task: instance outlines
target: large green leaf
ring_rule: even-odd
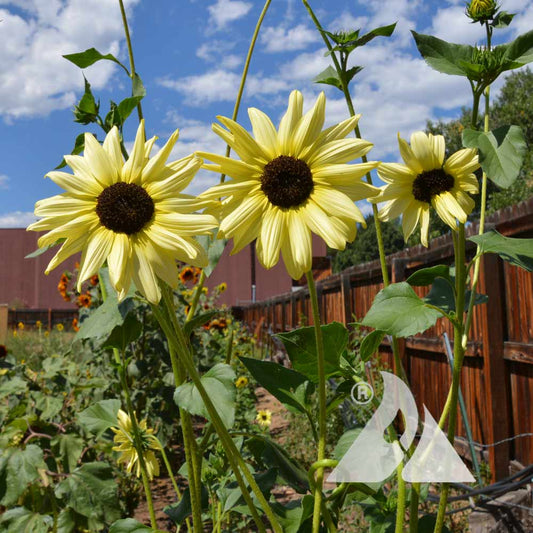
[[[466,45],[449,43],[445,41],[432,36],[422,34],[412,31],[413,36],[419,51],[422,56],[429,65],[436,70],[443,73],[453,75],[467,76],[469,72],[468,67],[471,61],[474,50],[472,46]]]
[[[407,282],[402,282],[389,285],[378,293],[370,309],[362,321],[362,325],[382,330],[388,334],[400,337],[405,337],[422,332],[434,325],[441,314],[437,310],[429,308],[423,300],[418,296]]]
[[[442,278],[436,278],[429,293],[423,300],[427,303],[433,305],[441,309],[447,313],[454,312],[456,309],[454,290],[448,281]],[[474,305],[479,305],[487,302],[488,298],[485,294],[476,293]],[[466,290],[465,297],[464,310],[467,311],[469,306],[469,302],[471,295],[471,290]]]
[[[314,499],[312,495],[305,495],[301,501],[291,501],[285,506],[275,502],[272,506],[283,528],[284,533],[305,533],[310,531],[310,525],[305,522],[312,517],[313,511],[313,507]]]
[[[219,415],[227,428],[232,428],[235,417],[235,401],[236,391],[234,383],[235,377],[235,373],[231,366],[219,363],[214,366],[201,377],[201,381],[208,395],[216,406]],[[191,382],[179,386],[175,391],[174,396],[174,400],[177,405],[194,415],[199,415],[211,420],[210,416],[198,390],[194,384]]]
[[[49,421],[59,414],[63,406],[63,397],[59,397],[39,391],[32,391],[31,396],[35,403],[35,409],[40,412],[39,418],[45,421]]]
[[[0,458],[0,503],[6,506],[10,506],[17,502],[18,498],[23,494],[29,484],[40,478],[39,470],[46,470],[47,467],[43,459],[43,453],[40,447],[33,444],[28,444],[25,449],[21,449],[11,448],[6,450]]]
[[[74,434],[60,433],[51,440],[51,444],[56,457],[59,457],[63,466],[63,470],[67,473],[72,472],[77,467],[77,463],[85,446],[84,440],[80,437]]]
[[[122,124],[123,124],[140,102],[144,96],[131,96],[133,97],[128,97],[123,100],[118,104],[117,109],[120,116],[120,120]]]
[[[18,376],[16,376],[10,379],[3,379],[0,388],[0,400],[10,395],[16,395],[25,393],[27,389],[27,382]]]
[[[0,519],[0,531],[3,533],[47,533],[51,530],[54,520],[50,515],[43,515],[27,509],[23,507],[17,507],[5,511]]]
[[[504,54],[503,59],[518,64],[514,68],[527,64],[533,61],[533,30],[519,36],[513,41],[509,43]]]
[[[315,332],[314,327],[304,327],[288,332],[274,335],[283,342],[294,369],[303,374],[309,379],[317,384],[318,380],[318,369]],[[338,322],[333,322],[330,324],[321,326],[325,352],[325,371],[326,377],[336,374],[340,371],[340,358],[348,343],[349,336],[348,331],[344,325]]]
[[[378,350],[385,335],[385,332],[380,330],[375,330],[365,335],[361,343],[359,352],[362,360],[366,362],[371,358],[374,353]]]
[[[302,390],[301,387],[306,388],[309,382],[306,376],[297,371],[289,369],[277,363],[265,361],[260,361],[252,358],[240,357],[241,362],[244,364],[256,381],[288,408],[293,411],[306,412],[306,408],[299,397],[295,396],[297,392]]]
[[[114,62],[119,65],[129,74],[128,70],[114,55],[110,54],[106,54],[104,55],[94,48],[90,48],[83,52],[71,54],[63,55],[64,58],[73,63],[80,68],[84,69],[88,67],[101,60],[108,60]]]
[[[336,87],[342,91],[343,86],[342,82],[336,70],[330,65],[313,79],[314,82],[317,83],[327,84]]]
[[[507,262],[531,272],[533,271],[533,239],[525,239],[505,237],[493,229],[481,235],[472,236],[467,239],[476,243],[480,248],[481,253],[496,253]]]
[[[432,284],[436,278],[440,277],[445,279],[450,280],[449,266],[445,265],[436,265],[432,267],[423,268],[418,270],[408,277],[406,282],[413,286],[427,286]]]
[[[88,431],[93,433],[99,436],[110,427],[117,426],[117,414],[121,404],[120,400],[116,399],[105,399],[107,400],[102,400],[92,405],[80,413],[77,420],[80,425]]]
[[[112,522],[120,518],[120,508],[117,495],[117,485],[113,475],[113,470],[109,464],[100,462],[95,462],[84,464],[75,470],[55,488],[55,493],[58,498],[65,499],[73,510],[86,517],[106,523]]]
[[[102,347],[111,347],[116,348],[119,350],[126,350],[129,344],[137,340],[140,336],[142,332],[142,324],[132,313],[128,313],[125,318],[122,324],[119,324],[115,326],[106,340],[102,343]]]
[[[356,40],[355,43],[358,47],[363,46],[375,38],[381,36],[387,37],[391,36],[395,29],[397,23],[393,23],[393,24],[376,28],[370,31]]]
[[[183,493],[180,502],[168,506],[163,509],[164,513],[178,526],[185,521],[186,518],[192,514],[192,508],[189,487]],[[209,495],[204,485],[201,485],[201,506],[203,512],[209,509]],[[114,532],[114,530],[110,530],[110,533],[116,533],[122,532],[124,530],[118,530]],[[131,530],[135,533],[138,531],[136,530]],[[125,530],[124,533],[125,533],[130,530]]]
[[[503,126],[487,133],[469,129],[463,130],[463,142],[465,146],[472,148],[478,148],[480,163],[484,171],[490,179],[500,187],[507,188],[515,181],[519,174],[527,149],[527,144],[520,126]]]
[[[121,519],[113,523],[110,528],[108,533],[141,533],[154,532],[151,528],[143,524],[132,518],[128,518],[124,519]]]

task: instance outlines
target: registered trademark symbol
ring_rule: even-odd
[[[351,396],[353,401],[357,404],[362,405],[366,405],[371,402],[374,396],[374,392],[372,386],[366,382],[362,381],[357,383],[352,387],[351,392]]]

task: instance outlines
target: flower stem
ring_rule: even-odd
[[[133,52],[130,34],[125,10],[123,0],[118,0],[119,2],[121,13],[124,30],[127,43],[129,59],[130,67],[130,75],[133,85],[135,77],[135,68]],[[143,115],[141,103],[138,101],[137,109],[139,121],[143,120]]]
[[[313,276],[312,271],[306,272],[312,310],[316,344],[317,360],[319,408],[318,429],[317,463],[325,459],[326,445],[326,387],[324,347],[316,288]],[[320,528],[321,516],[322,493],[324,476],[324,467],[317,468],[316,481],[314,491],[314,501],[313,522],[312,529],[313,533],[318,533]]]
[[[266,0],[266,1],[258,19],[250,44],[244,66],[239,87],[232,117],[232,121],[236,121],[244,89],[251,60],[259,32],[264,18],[271,3],[271,0]],[[231,149],[232,148],[227,144],[225,156],[229,157]],[[224,183],[225,179],[225,174],[221,174],[220,183]]]
[[[265,498],[234,443],[203,384],[194,364],[189,345],[177,320],[173,309],[166,309],[167,317],[158,306],[153,305],[152,309],[164,332],[169,343],[173,345],[180,357],[182,363],[197,389],[209,415],[210,420],[218,434],[244,498],[260,532],[265,533],[265,528],[257,512],[242,476],[243,475],[266,515],[275,533],[282,533],[282,529],[277,520],[268,502]],[[168,286],[162,286],[163,291],[169,291]],[[166,306],[168,301],[165,297],[162,304]]]

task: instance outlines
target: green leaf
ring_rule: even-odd
[[[96,121],[99,110],[99,104],[97,104],[91,90],[91,85],[84,76],[85,90],[84,94],[74,109],[75,122],[86,125]]]
[[[338,75],[337,71],[330,65],[323,71],[312,80],[316,83],[319,83],[331,85],[338,88],[338,89],[342,90],[343,87],[342,82]]]
[[[393,23],[393,24],[376,28],[367,33],[355,41],[355,43],[358,47],[363,46],[375,38],[381,36],[387,37],[391,36],[395,29],[397,23]]]
[[[100,344],[109,338],[115,327],[123,325],[129,312],[134,308],[135,304],[133,298],[128,297],[119,304],[117,298],[115,291],[113,289],[108,294],[107,300],[82,322],[80,329],[73,340],[94,339]]]
[[[509,61],[517,65],[510,68],[517,68],[533,61],[533,30],[528,32],[517,37],[515,40],[508,44],[505,52],[503,56],[503,61]]]
[[[314,499],[312,495],[305,495],[301,501],[292,501],[284,506],[277,502],[273,503],[272,506],[283,528],[284,533],[303,533],[311,530],[305,527],[309,524],[303,524],[313,515],[313,505]]]
[[[53,524],[53,518],[48,515],[42,515],[22,507],[16,507],[16,508],[5,511],[0,519],[0,524],[2,533],[48,533]]]
[[[35,409],[41,412],[39,416],[41,420],[48,421],[52,420],[55,416],[59,414],[63,406],[63,398],[44,393],[40,391],[32,391],[31,396],[35,402]]]
[[[67,473],[72,472],[77,466],[78,461],[84,448],[84,440],[80,437],[74,434],[68,434],[60,433],[50,441],[55,455],[59,457],[63,466],[63,470]]]
[[[109,533],[144,533],[154,531],[149,527],[148,527],[143,524],[132,518],[127,518],[125,519],[121,519],[115,522],[110,526]]]
[[[472,55],[474,50],[472,46],[466,45],[449,43],[445,41],[432,36],[422,34],[412,31],[415,42],[420,53],[426,62],[434,69],[445,74],[467,76],[468,72],[466,66],[471,64]]]
[[[355,440],[361,432],[363,428],[355,428],[347,431],[341,436],[336,445],[333,454],[334,459],[340,461],[344,456]]]
[[[146,90],[140,77],[136,72],[132,83],[132,96],[134,97],[138,97],[143,98],[146,94]]]
[[[209,262],[207,267],[203,269],[206,277],[209,277],[214,270],[220,259],[227,243],[227,239],[217,239],[215,235],[212,239],[209,235],[196,236],[196,239],[207,252]]]
[[[360,72],[363,68],[362,66],[354,66],[346,71],[345,75],[346,79],[346,84],[349,84],[355,75]]]
[[[45,253],[59,244],[65,241],[67,239],[58,239],[57,241],[42,248],[39,248],[24,257],[27,259],[28,258],[34,258],[39,256]],[[61,167],[57,167],[55,168],[59,168]]]
[[[365,362],[369,360],[376,351],[378,350],[385,335],[385,332],[380,330],[374,330],[366,335],[363,339],[360,346],[360,355],[361,359]]]
[[[117,110],[120,117],[120,124],[122,125],[130,115],[135,108],[137,107],[138,103],[142,100],[143,96],[135,96],[126,98],[119,103]]]
[[[118,109],[118,105],[114,101],[110,101],[110,109],[106,116],[104,120],[105,125],[109,131],[113,126],[117,126],[119,128],[122,126],[123,122]]]
[[[418,524],[418,533],[433,533],[436,523],[436,516],[427,515],[420,518]],[[450,533],[450,530],[446,526],[442,526],[442,533]]]
[[[481,254],[488,253],[496,253],[504,260],[514,265],[531,272],[533,271],[533,239],[524,239],[505,237],[493,229],[483,234],[473,236],[467,239],[474,242],[479,246]]]
[[[83,52],[71,54],[63,55],[64,58],[73,63],[80,68],[84,69],[88,67],[101,60],[108,60],[114,62],[119,65],[129,74],[129,72],[127,68],[111,54],[104,55],[94,48],[90,48]]]
[[[231,366],[219,363],[214,366],[201,377],[201,381],[209,396],[215,404],[219,415],[227,428],[233,427],[235,416],[235,400],[236,390],[234,385],[235,373]],[[174,400],[177,405],[194,415],[199,415],[210,420],[211,419],[198,390],[193,383],[186,383],[176,388],[174,395]]]
[[[133,313],[128,313],[123,323],[115,326],[106,340],[102,343],[102,347],[107,348],[116,348],[121,351],[126,350],[129,344],[137,340],[140,336],[142,332],[142,324]]]
[[[516,126],[503,126],[490,132],[480,132],[468,129],[463,131],[463,145],[472,148],[478,148],[481,166],[489,178],[500,187],[507,188],[513,183],[518,176],[525,156],[527,152],[527,144],[520,127]]]
[[[243,363],[254,378],[258,382],[290,410],[294,410],[305,413],[307,409],[301,403],[291,392],[294,392],[301,386],[308,383],[308,378],[297,371],[289,369],[277,363],[265,361],[260,361],[252,358],[240,357],[241,362]]]
[[[184,522],[186,518],[192,514],[192,508],[189,487],[183,493],[181,499],[178,503],[168,506],[163,509],[163,512],[178,526]],[[201,485],[201,508],[203,512],[209,509],[209,495],[204,485]],[[120,533],[123,531],[126,533],[130,531],[130,530],[118,530],[115,532],[111,529],[109,533]],[[135,533],[139,530],[131,530],[134,533]]]
[[[1,457],[2,463],[0,481],[0,503],[6,506],[10,506],[17,502],[18,498],[24,493],[28,485],[39,478],[39,470],[46,470],[47,467],[43,459],[43,453],[40,447],[33,444],[28,444],[25,449],[19,449],[11,448],[5,451]],[[5,491],[2,495],[2,491],[5,482]]]
[[[441,314],[436,310],[427,307],[424,301],[418,296],[407,282],[403,282],[390,285],[378,293],[370,309],[360,324],[382,330],[386,333],[400,337],[405,337],[422,332],[434,325]]]
[[[427,286],[432,284],[436,278],[440,277],[445,279],[451,281],[449,272],[450,268],[446,265],[434,265],[436,266],[419,269],[407,278],[406,282],[413,286]]]
[[[0,400],[8,396],[13,395],[24,394],[27,389],[27,382],[18,376],[16,376],[10,379],[6,379],[2,380],[2,384],[0,386]]]
[[[276,466],[281,477],[295,490],[300,493],[305,493],[309,488],[308,480],[306,472],[293,458],[291,458],[285,449],[267,437],[262,435],[254,435],[246,441],[246,445],[258,460],[261,460],[264,464]]]
[[[120,399],[107,399],[106,400],[102,400],[92,405],[80,413],[78,416],[77,422],[87,431],[93,433],[98,437],[109,428],[112,427],[117,426],[117,415],[121,405]]]
[[[184,332],[187,337],[197,328],[207,323],[214,317],[220,314],[220,310],[216,309],[215,310],[211,310],[207,312],[196,316],[192,319],[184,324]]]
[[[117,486],[113,474],[113,470],[109,464],[98,462],[84,464],[75,470],[55,488],[55,495],[59,498],[65,498],[71,508],[78,513],[86,517],[107,523],[112,522],[120,518],[120,508],[117,496]]]
[[[71,155],[77,155],[81,153],[84,149],[85,134],[81,133],[76,137],[74,146],[71,152]],[[56,170],[62,168],[66,166],[66,162],[64,158],[63,158],[60,164],[54,168]],[[55,241],[57,242],[44,248],[41,253],[43,253],[48,249],[52,247],[57,245],[59,241]],[[41,254],[37,254],[38,250],[26,257],[33,257],[33,254],[39,255]]]
[[[456,308],[454,291],[451,285],[447,281],[442,278],[436,278],[430,291],[424,299],[426,303],[433,305],[441,309],[446,313],[455,312]],[[482,304],[488,302],[488,296],[476,292],[476,294],[474,305]],[[464,310],[468,311],[469,301],[471,296],[471,292],[469,289],[465,294],[465,299]]]
[[[505,28],[510,25],[511,22],[515,15],[516,14],[511,14],[505,11],[499,11],[496,16],[490,25],[496,28],[501,28],[499,29]]]
[[[274,335],[282,341],[286,349],[292,364],[293,368],[315,383],[318,383],[318,363],[316,348],[315,330],[313,326],[296,329],[290,332],[278,334]],[[326,377],[332,376],[340,371],[340,357],[347,346],[349,338],[348,331],[344,325],[338,322],[333,322],[330,324],[321,326],[325,352],[325,373]]]

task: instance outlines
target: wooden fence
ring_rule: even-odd
[[[525,436],[504,441],[516,435],[533,432],[533,274],[504,262],[495,254],[486,254],[482,259],[479,292],[489,295],[489,304],[476,306],[463,370],[461,386],[477,451],[489,463],[494,480],[508,475],[511,460],[526,465],[533,463],[533,437]],[[419,408],[424,404],[436,418],[442,410],[451,382],[451,374],[442,336],[446,332],[453,341],[452,327],[440,318],[436,325],[423,333],[400,341],[400,355]],[[322,321],[350,323],[366,314],[375,296],[383,288],[379,261],[353,266],[316,284]],[[297,328],[303,318],[308,325],[313,324],[308,292],[306,288],[243,307],[239,310],[244,322],[259,333],[264,342],[270,342],[268,334]],[[392,282],[403,281],[420,267],[453,263],[453,246],[450,234],[433,240],[428,248],[417,246],[389,256],[387,261]],[[533,199],[500,211],[487,218],[487,224],[506,236],[533,238]],[[457,446],[466,458],[470,454],[466,445],[464,424],[459,420]],[[393,368],[393,363],[390,347],[384,342],[380,348],[380,356]],[[467,259],[472,257],[476,247],[471,243],[467,247]],[[477,224],[467,228],[467,236],[477,233]],[[421,297],[427,292],[427,288],[414,288]]]

